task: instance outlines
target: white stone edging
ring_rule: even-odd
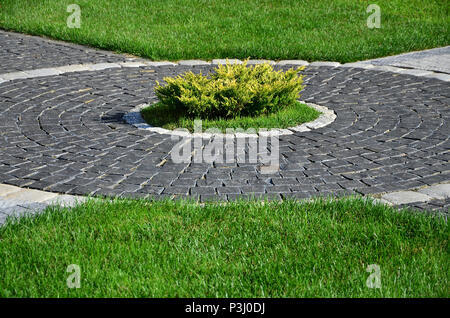
[[[0,208],[6,208],[10,211],[5,214],[0,211],[0,227],[5,221],[8,216],[19,217],[25,215],[30,215],[38,213],[44,207],[34,210],[29,208],[35,204],[43,204],[43,206],[58,205],[65,207],[73,207],[88,200],[89,196],[78,196],[62,194],[51,192],[18,187],[0,183]],[[450,184],[447,180],[447,182],[404,191],[396,191],[387,193],[380,196],[365,195],[364,198],[369,198],[375,203],[392,206],[397,206],[405,204],[424,203],[434,200],[444,200],[450,198]],[[19,211],[25,209],[21,206],[29,206],[24,213]],[[304,200],[312,200],[312,198]]]
[[[225,64],[227,59],[214,59],[213,61],[195,60],[181,60],[176,62],[164,61],[150,61],[142,60],[112,63],[101,63],[77,64],[15,72],[0,74],[0,84],[6,82],[19,79],[24,79],[58,75],[75,72],[96,71],[113,68],[147,67],[148,66],[152,67],[167,66],[190,66],[213,65]],[[321,66],[334,67],[349,67],[384,71],[402,74],[407,74],[415,76],[438,79],[444,81],[450,81],[450,75],[448,74],[429,71],[411,68],[402,68],[390,66],[380,66],[371,64],[362,61],[343,64],[336,62],[332,62],[320,61],[309,63],[303,60],[283,60],[279,61],[267,60],[248,60],[247,64],[250,65],[265,63],[282,66],[288,65],[297,66],[310,66],[317,67]],[[231,64],[242,64],[243,62],[238,59],[228,59]]]
[[[439,184],[406,190],[390,192],[380,195],[376,195],[374,200],[377,202],[388,205],[397,205],[419,203],[428,202],[432,200],[442,200],[450,198],[450,183],[445,182]]]
[[[346,67],[359,68],[363,69],[380,71],[411,75],[419,77],[432,78],[448,82],[450,81],[450,74],[441,73],[430,71],[420,69],[408,68],[403,68],[391,66],[383,65],[376,65],[364,62],[353,62],[351,63],[344,64],[340,67]]]
[[[113,68],[130,68],[150,66],[156,67],[159,66],[173,66],[177,65],[176,63],[163,61],[159,62],[152,62],[148,61],[142,62],[131,61],[131,62],[108,63],[86,64],[75,64],[49,68],[45,68],[23,71],[8,73],[0,74],[0,83],[14,80],[19,79],[24,79],[48,76],[60,75],[62,74],[75,72],[96,71],[108,69]]]
[[[304,132],[324,127],[332,123],[337,117],[333,110],[327,108],[327,107],[301,101],[300,102],[322,113],[320,115],[316,120],[293,127],[282,129],[276,128],[256,133],[258,134],[238,133],[232,134],[220,133],[216,134],[206,133],[190,133],[184,130],[170,130],[158,127],[154,127],[145,122],[141,114],[142,109],[149,106],[148,104],[141,104],[135,107],[129,112],[122,117],[129,124],[137,128],[161,134],[166,134],[184,137],[200,137],[203,139],[209,139],[215,136],[227,138],[246,138],[250,137],[255,138],[260,137],[288,135],[297,132]]]

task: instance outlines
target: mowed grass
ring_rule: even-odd
[[[154,202],[139,200],[90,201],[73,209],[53,208],[34,218],[24,218],[0,228],[0,296],[5,297],[449,297],[449,225],[441,219],[405,211],[399,211],[363,199],[349,198],[331,201],[324,199],[301,203],[290,201],[266,203],[244,201],[227,204],[207,204],[203,206],[185,201],[167,201]],[[366,271],[369,264],[378,264],[381,272],[381,289],[372,289],[365,286],[370,273]],[[70,289],[66,284],[70,274],[65,271],[70,264],[80,265],[81,287]]]
[[[9,29],[89,45],[105,49],[131,53],[156,60],[203,59],[232,57],[238,58],[295,59],[349,62],[442,46],[450,45],[450,8],[448,0],[379,0],[375,3],[381,7],[381,29],[369,29],[366,22],[371,12],[366,12],[368,5],[375,2],[367,0],[226,0],[113,0],[76,0],[81,9],[81,28],[67,28],[66,21],[71,13],[66,12],[67,6],[74,0],[2,0],[0,4],[0,28]]]
[[[227,128],[247,130],[252,128],[256,133],[261,128],[271,129],[272,128],[284,128],[293,127],[303,123],[312,121],[319,117],[320,112],[300,102],[295,103],[275,113],[253,117],[249,116],[245,116],[228,119],[216,119],[214,120],[197,118],[201,121],[202,132],[208,129],[217,129],[225,134]],[[157,103],[141,110],[142,116],[149,125],[156,127],[160,127],[172,130],[178,128],[185,128],[194,133],[195,119],[189,118],[186,114],[175,108],[159,103]]]

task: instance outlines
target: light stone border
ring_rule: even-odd
[[[10,81],[20,79],[24,79],[59,75],[73,72],[96,71],[114,68],[144,67],[148,66],[152,67],[167,66],[190,66],[213,65],[225,64],[227,60],[232,64],[242,64],[243,62],[238,59],[213,59],[212,61],[198,60],[181,60],[176,62],[164,61],[131,60],[126,62],[108,63],[103,63],[77,64],[15,72],[0,74],[0,84]],[[297,66],[308,66],[318,67],[322,66],[331,67],[346,67],[366,69],[405,74],[421,77],[432,78],[448,82],[450,81],[450,74],[441,73],[411,68],[404,68],[389,66],[382,66],[370,64],[362,61],[343,64],[336,62],[332,62],[320,61],[309,63],[303,60],[286,60],[276,61],[259,59],[261,60],[250,60],[246,63],[250,65],[265,63],[282,66],[288,65]]]
[[[151,106],[148,104],[141,104],[135,107],[129,112],[123,116],[123,120],[129,124],[137,128],[161,134],[166,134],[183,137],[200,137],[203,139],[209,139],[213,137],[234,138],[251,138],[275,136],[289,135],[298,132],[305,132],[324,127],[334,122],[337,116],[334,111],[324,106],[317,105],[312,103],[308,103],[303,101],[298,101],[322,113],[321,115],[314,121],[301,124],[297,126],[284,129],[280,129],[276,128],[265,131],[258,132],[258,134],[239,133],[231,134],[217,133],[219,134],[203,133],[190,133],[184,130],[170,130],[159,127],[154,127],[148,124],[141,115],[141,110],[146,107]]]
[[[384,204],[392,206],[393,205],[397,205],[428,202],[432,200],[442,200],[450,198],[450,184],[448,181],[443,183],[437,184],[430,186],[426,186],[418,188],[413,188],[409,190],[389,192],[381,195],[373,195],[375,201]]]
[[[21,217],[27,215],[34,215],[40,212],[48,206],[55,205],[59,205],[63,207],[73,207],[86,201],[90,197],[86,196],[77,196],[61,194],[51,192],[18,187],[0,183],[0,227],[5,222],[7,217]],[[404,204],[425,203],[434,200],[441,200],[450,198],[450,182],[441,183],[405,191],[397,191],[384,194],[380,196],[365,195],[364,197],[370,199],[375,203],[391,206],[399,206]],[[313,198],[301,200],[304,201],[312,200]],[[5,213],[2,209],[9,211]],[[228,202],[223,202],[223,204],[228,204]],[[204,205],[202,202],[197,204]]]
[[[53,204],[61,204],[65,206],[69,206],[78,202],[83,202],[86,198],[83,196],[79,196],[63,194],[27,188],[23,188],[16,186],[5,184],[0,184],[0,203],[4,207],[6,203],[12,206],[15,205],[37,203],[42,203],[50,205]]]
[[[0,83],[14,80],[19,79],[24,79],[48,76],[52,76],[75,72],[96,71],[114,68],[133,68],[149,66],[153,67],[164,66],[174,66],[178,64],[166,61],[154,62],[146,61],[142,62],[134,61],[130,61],[128,62],[108,63],[86,64],[75,64],[49,68],[45,68],[23,71],[8,73],[0,74]]]
[[[360,61],[362,62],[356,62],[348,63],[340,65],[342,67],[360,68],[362,69],[382,71],[403,74],[411,75],[419,77],[432,78],[448,82],[450,81],[450,75],[448,74],[430,71],[420,69],[408,68],[403,68],[391,66],[381,65],[376,65]]]
[[[51,192],[19,187],[0,183],[0,226],[2,226],[8,217],[20,217],[28,215],[34,215],[42,211],[49,206],[57,205],[70,208],[86,201],[88,197],[62,194]]]

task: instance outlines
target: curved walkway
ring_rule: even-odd
[[[415,52],[411,52],[403,54],[381,58],[365,61],[361,63],[381,66],[387,66],[421,70],[437,72],[445,74],[450,74],[450,46]]]
[[[269,196],[273,198],[306,198],[319,195],[373,194],[412,189],[450,181],[450,125],[450,83],[436,78],[401,74],[381,69],[354,67],[359,65],[337,65],[333,63],[312,63],[304,70],[306,87],[301,100],[328,107],[336,113],[337,119],[328,126],[311,131],[298,132],[280,137],[280,170],[273,174],[263,174],[258,164],[191,163],[176,164],[169,160],[168,153],[176,143],[167,135],[137,129],[123,121],[123,115],[138,105],[156,100],[153,90],[156,81],[189,70],[207,72],[214,66],[205,62],[153,63],[133,58],[0,31],[0,47],[1,73],[15,73],[25,71],[25,75],[7,78],[0,85],[0,183],[73,195],[120,195],[128,197],[197,197],[202,201],[214,199],[230,200],[245,196]],[[51,58],[37,59],[27,53],[27,41],[35,41],[34,52],[49,52]],[[59,74],[32,70],[61,66]],[[285,70],[298,61],[277,63],[276,68]],[[64,65],[90,63],[88,67]],[[114,63],[115,67],[106,67],[105,63]],[[446,198],[442,206],[449,206]]]

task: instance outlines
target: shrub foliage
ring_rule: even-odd
[[[232,118],[240,116],[256,116],[274,113],[296,102],[300,92],[303,88],[303,76],[298,74],[304,67],[282,71],[275,71],[269,63],[247,66],[247,62],[240,64],[231,64],[227,61],[227,65],[219,65],[214,72],[206,75],[189,72],[175,78],[167,77],[163,79],[168,83],[164,87],[157,82],[156,93],[162,104],[186,113],[189,117],[206,119],[221,118]]]

